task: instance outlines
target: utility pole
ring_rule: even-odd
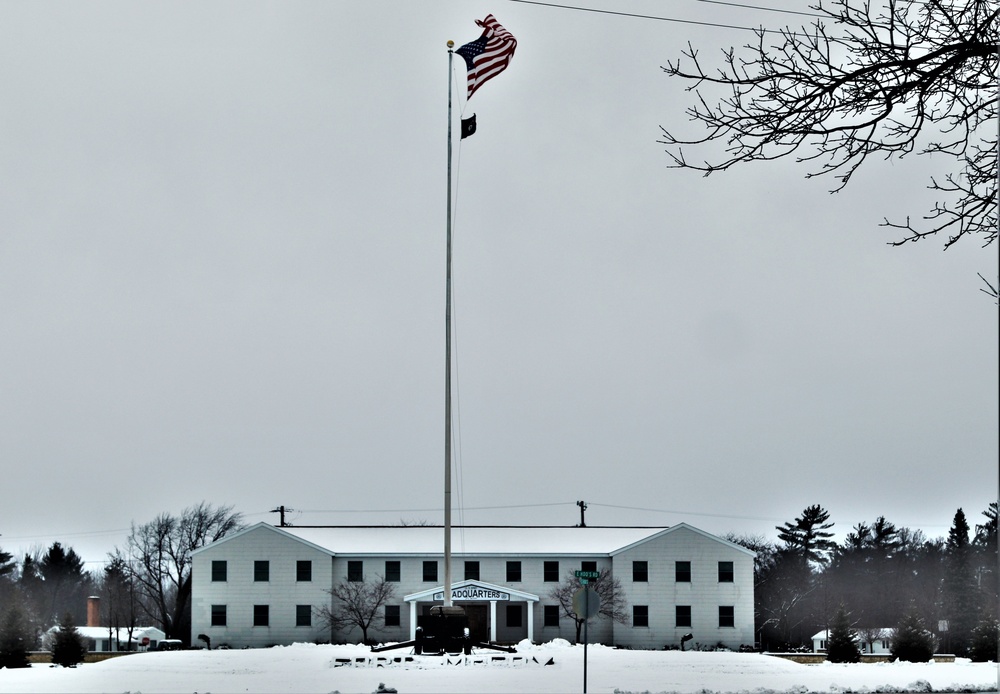
[[[279,513],[279,527],[290,527],[290,523],[286,523],[285,516],[286,512],[290,512],[295,509],[287,508],[283,505],[282,505],[277,508],[270,511],[272,513]]]
[[[580,509],[580,522],[578,527],[586,527],[584,514],[587,508],[587,504],[583,500],[575,502]]]

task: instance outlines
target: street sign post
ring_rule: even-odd
[[[583,586],[575,592],[573,600],[573,608],[577,617],[584,620],[584,660],[583,683],[583,694],[587,694],[587,670],[588,662],[587,655],[589,619],[597,614],[600,608],[600,598],[597,592],[592,588],[588,587],[588,581],[600,579],[599,571],[588,571],[578,570],[573,573]]]

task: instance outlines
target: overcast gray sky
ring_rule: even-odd
[[[251,521],[278,519],[267,511],[284,504],[297,524],[442,521],[447,39],[461,45],[479,36],[475,21],[492,12],[520,41],[509,69],[454,109],[478,115],[479,132],[456,147],[455,320],[460,522],[575,524],[577,499],[589,502],[588,524],[694,525],[709,531],[764,533],[815,503],[826,506],[841,533],[876,516],[942,536],[959,506],[975,524],[998,490],[998,312],[976,274],[997,278],[997,250],[967,239],[944,253],[943,238],[895,249],[880,221],[928,211],[934,161],[873,162],[839,195],[788,160],[706,177],[667,168],[658,126],[685,131],[688,94],[659,69],[692,41],[707,59],[753,38],[749,32],[511,2],[443,1],[131,3],[0,3],[0,444],[3,478],[0,548],[19,553],[60,540],[93,562],[124,541],[130,524],[197,503],[232,504]],[[680,0],[585,5],[687,20],[754,26],[800,24],[800,17]]]

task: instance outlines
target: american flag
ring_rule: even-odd
[[[513,35],[497,22],[493,15],[489,13],[484,20],[476,20],[476,24],[485,29],[479,39],[461,46],[456,52],[463,57],[467,65],[468,79],[468,99],[484,83],[504,70],[508,65],[518,43]]]

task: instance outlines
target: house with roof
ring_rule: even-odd
[[[683,523],[668,528],[594,527],[459,526],[452,528],[452,594],[454,603],[465,607],[474,640],[508,643],[575,638],[575,622],[564,615],[551,592],[577,570],[610,572],[620,583],[628,608],[627,625],[596,617],[588,624],[589,641],[626,647],[658,649],[680,645],[683,635],[693,635],[689,643],[734,648],[754,643],[753,552]],[[394,585],[393,595],[368,636],[384,643],[413,639],[418,617],[443,600],[443,528],[437,526],[277,527],[261,522],[195,551],[192,557],[192,633],[209,635],[212,645],[256,647],[297,642],[359,642],[360,632],[331,633],[317,616],[321,607],[333,608],[330,589],[341,582],[385,581]]]

